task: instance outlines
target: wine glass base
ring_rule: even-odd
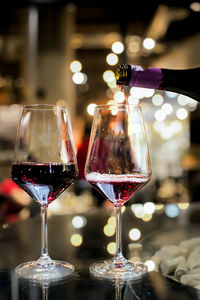
[[[37,261],[33,261],[24,263],[17,266],[15,270],[19,277],[35,281],[46,281],[44,282],[59,280],[67,277],[71,275],[74,271],[74,266],[69,263],[55,260],[48,264],[42,264]]]
[[[109,261],[98,262],[100,263],[95,263],[89,267],[90,271],[90,272],[93,276],[107,279],[116,280],[114,279],[129,280],[137,280],[146,275],[147,273],[147,268],[143,263],[139,262],[133,262],[127,261],[124,263],[120,264],[116,264],[111,260],[107,260]]]

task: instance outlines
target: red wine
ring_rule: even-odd
[[[65,190],[75,181],[77,174],[76,166],[73,164],[65,164],[47,163],[43,164],[33,163],[20,163],[18,164],[13,164],[12,169],[12,178],[15,183],[25,191],[36,201],[43,206],[47,206],[53,201]]]
[[[101,174],[94,172],[91,173],[86,175],[86,180],[91,184],[107,198],[113,203],[118,205],[122,205],[126,202],[131,199],[131,197],[143,187],[147,184],[150,179],[150,175],[148,174],[124,174],[120,175],[110,174]]]
[[[149,88],[161,90],[166,90],[182,94],[190,97],[200,102],[200,87],[199,82],[200,72],[200,68],[189,69],[181,70],[176,70],[160,68],[151,68],[145,69],[140,66],[134,65],[122,65],[117,68],[116,75],[117,85],[131,86]]]
[[[119,87],[121,91],[124,95],[125,101],[125,102],[128,106],[128,97],[122,85],[119,85]]]

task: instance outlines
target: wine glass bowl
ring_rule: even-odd
[[[123,257],[121,243],[121,209],[124,204],[133,198],[134,194],[144,187],[149,181],[151,177],[151,167],[146,135],[141,109],[139,106],[127,105],[124,104],[120,105],[107,105],[97,106],[95,112],[91,132],[85,171],[86,179],[91,184],[102,194],[113,203],[116,211],[116,251],[114,259],[94,264],[90,267],[90,271],[93,275],[104,278],[117,279],[115,278],[126,279],[133,279],[143,276],[147,270],[146,266],[141,263],[133,263],[128,261]]]
[[[29,196],[39,204],[41,208],[42,224],[42,230],[41,234],[42,240],[41,255],[38,260],[24,263],[15,268],[18,275],[27,279],[36,280],[57,280],[71,275],[75,269],[70,263],[53,260],[48,256],[47,225],[47,210],[49,205],[64,191],[75,181],[78,172],[73,141],[69,111],[66,106],[40,105],[36,104],[23,107],[21,116],[18,128],[12,170],[12,179],[16,184],[29,194]]]

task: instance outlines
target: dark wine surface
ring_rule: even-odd
[[[131,197],[143,187],[147,184],[151,177],[147,174],[124,174],[120,175],[110,174],[101,174],[94,172],[91,173],[86,175],[86,180],[91,184],[100,192],[113,203],[118,205],[122,205],[126,202],[131,199]]]
[[[33,163],[20,163],[18,164],[13,164],[12,169],[12,178],[14,182],[26,192],[36,201],[43,206],[47,206],[53,201],[65,190],[74,182],[77,176],[76,166],[73,164],[61,164],[47,163],[43,164]]]

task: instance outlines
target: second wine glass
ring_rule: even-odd
[[[150,160],[144,123],[140,106],[126,105],[103,105],[96,107],[92,126],[86,166],[85,170],[86,180],[91,183],[94,187],[110,201],[114,204],[116,215],[116,252],[114,258],[110,260],[93,264],[90,268],[90,272],[95,276],[112,279],[119,278],[123,280],[137,278],[142,276],[146,273],[147,269],[145,265],[141,263],[127,261],[122,254],[121,235],[121,209],[124,203],[133,198],[134,194],[146,185],[150,179],[151,175],[151,171]]]
[[[19,123],[13,163],[12,168],[12,178],[16,184],[29,194],[31,198],[37,202],[41,206],[42,228],[41,234],[42,238],[41,257],[37,260],[24,263],[18,266],[16,270],[19,276],[33,280],[43,281],[56,280],[68,276],[73,273],[74,267],[69,263],[61,261],[55,261],[50,258],[48,254],[47,237],[47,211],[49,204],[53,201],[74,182],[77,176],[77,166],[73,142],[69,112],[67,108],[63,106],[43,105],[30,105],[23,107],[21,118]]]

